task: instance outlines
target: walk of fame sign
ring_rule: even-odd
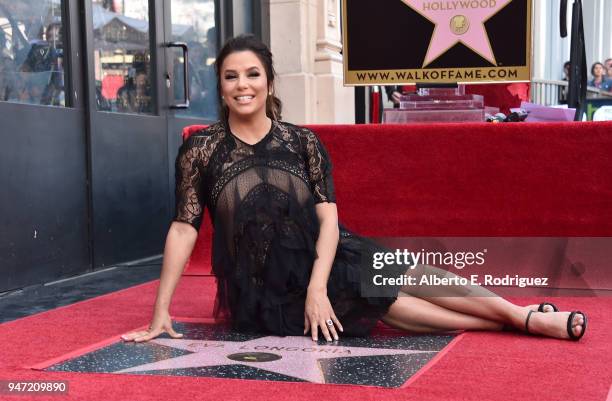
[[[146,343],[131,343],[118,341],[80,356],[49,366],[44,370],[53,371],[86,372],[104,372],[122,374],[168,375],[322,383],[365,385],[385,387],[399,387],[418,371],[456,336],[452,335],[386,336],[381,335],[364,338],[344,338],[332,343],[321,341],[315,343],[308,337],[282,337],[253,335],[234,332],[213,324],[176,322],[176,329],[184,335],[182,339],[174,339],[164,336]]]
[[[531,0],[385,0],[378,2],[348,0],[343,2],[343,29],[344,78],[347,85],[397,84],[420,83],[457,83],[514,82],[530,81],[531,47]]]

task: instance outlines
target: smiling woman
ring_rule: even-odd
[[[167,238],[161,277],[153,319],[149,330],[125,335],[124,340],[147,341],[165,332],[175,339],[182,336],[173,329],[169,313],[170,301],[185,264],[194,246],[202,220],[204,208],[208,209],[213,223],[212,266],[217,282],[217,290],[214,315],[225,319],[235,330],[284,336],[309,334],[315,342],[320,334],[328,341],[337,340],[340,334],[366,336],[379,320],[398,328],[420,332],[456,330],[499,330],[508,325],[552,337],[580,339],[586,327],[586,316],[582,313],[553,312],[533,314],[539,305],[523,307],[515,305],[476,285],[456,283],[458,276],[435,267],[422,264],[408,270],[407,274],[442,278],[451,284],[444,287],[444,296],[424,296],[417,285],[392,285],[382,296],[368,296],[362,286],[368,272],[363,270],[361,261],[373,251],[380,252],[382,247],[339,226],[330,157],[313,131],[280,120],[280,102],[274,95],[274,73],[271,54],[267,47],[253,36],[239,36],[228,41],[217,58],[216,65],[222,120],[189,137],[179,151],[176,166],[176,214]],[[397,297],[400,290],[412,296]]]
[[[225,107],[233,111],[228,117],[232,126],[240,126],[241,122],[249,120],[260,121],[265,128],[263,134],[269,130],[271,120],[266,115],[266,104],[272,90],[268,83],[263,64],[252,51],[240,51],[229,55],[224,61],[220,73],[221,99]],[[239,136],[248,143],[253,143],[261,140],[257,132],[253,133],[246,131]]]
[[[218,91],[220,110],[220,120],[230,119],[229,106],[224,97],[228,96],[230,102],[238,99],[232,99],[238,96],[248,96],[242,100],[251,105],[250,114],[247,108],[243,113],[242,109],[234,110],[236,117],[249,115],[281,120],[282,102],[274,94],[274,84],[275,72],[273,67],[272,54],[265,45],[253,37],[246,36],[239,40],[229,41],[223,48],[219,54],[215,64],[218,86]],[[256,110],[260,114],[251,114]],[[249,98],[252,94],[254,99]]]

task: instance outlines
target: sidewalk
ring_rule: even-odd
[[[59,307],[68,305],[143,283],[160,278],[161,258],[144,263],[133,265],[120,265],[72,277],[41,285],[37,285],[18,290],[5,293],[0,296],[0,323],[3,323]]]

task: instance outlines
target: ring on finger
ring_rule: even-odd
[[[326,320],[327,327],[328,326],[333,326],[333,321],[330,319]]]

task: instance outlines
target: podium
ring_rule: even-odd
[[[483,122],[485,117],[484,97],[480,95],[465,94],[465,86],[461,85],[453,88],[419,88],[416,94],[401,95],[399,109],[385,109],[383,115],[383,123],[414,123],[451,122]]]

